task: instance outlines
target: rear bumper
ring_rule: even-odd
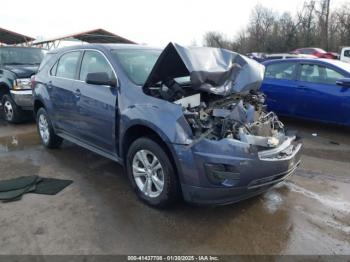
[[[17,105],[23,109],[26,110],[32,110],[33,108],[33,97],[32,90],[11,90],[10,92],[13,99],[16,104]]]

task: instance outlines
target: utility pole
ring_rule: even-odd
[[[326,46],[328,52],[329,49],[329,39],[328,35],[330,34],[328,34],[329,28],[329,23],[330,7],[330,0],[325,0],[327,1],[326,4],[326,10],[325,27],[325,32]]]

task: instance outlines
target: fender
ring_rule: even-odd
[[[12,88],[13,82],[17,77],[16,74],[8,70],[4,69],[0,69],[0,86],[6,86],[8,89],[8,91]]]
[[[132,126],[138,125],[142,125],[147,127],[151,129],[159,135],[165,143],[187,144],[190,139],[192,135],[191,129],[184,118],[180,107],[176,105],[164,107],[160,105],[148,104],[138,104],[129,107],[125,110],[121,112],[120,119],[120,124],[119,128],[121,137],[122,138],[126,131]]]
[[[120,137],[120,141],[123,141],[123,139],[125,135],[129,129],[135,126],[143,126],[148,128],[155,132],[165,143],[171,143],[171,141],[169,137],[158,127],[152,123],[148,121],[144,121],[139,119],[135,119],[135,120],[128,121],[126,126],[121,130]]]
[[[122,129],[124,130],[120,133],[119,153],[120,152],[119,156],[121,156],[126,152],[123,152],[123,143],[122,143],[125,137],[125,135],[129,129],[135,126],[139,126],[141,125],[148,128],[158,135],[163,141],[166,145],[170,153],[175,165],[175,167],[179,176],[180,181],[185,181],[185,179],[183,176],[182,167],[180,163],[176,153],[174,147],[170,145],[172,143],[170,139],[163,130],[162,130],[152,123],[148,121],[136,120],[131,120],[130,122],[129,120],[127,127]]]
[[[4,87],[7,92],[10,92],[12,84],[11,79],[2,77],[0,79],[0,88],[3,87]]]
[[[45,85],[37,82],[35,87],[33,91],[33,93],[35,101],[39,100],[43,105],[44,103],[46,110],[49,112],[47,113],[51,113],[52,107],[52,103],[51,101]]]

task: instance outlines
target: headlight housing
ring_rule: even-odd
[[[31,82],[30,78],[20,78],[22,79],[17,79],[13,81],[13,89],[18,90],[22,90],[31,89]]]

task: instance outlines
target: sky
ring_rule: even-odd
[[[54,1],[42,0],[18,0],[14,1],[2,1],[0,11],[0,27],[34,37],[42,37],[46,39],[98,28],[102,28],[139,43],[160,47],[164,46],[171,41],[184,45],[202,44],[203,36],[207,31],[220,31],[229,38],[233,37],[248,24],[250,14],[255,5],[260,4],[277,12],[289,11],[294,14],[302,5],[304,0],[208,0],[96,0],[92,1],[86,0],[58,0]],[[350,0],[331,0],[331,8],[338,6]]]

